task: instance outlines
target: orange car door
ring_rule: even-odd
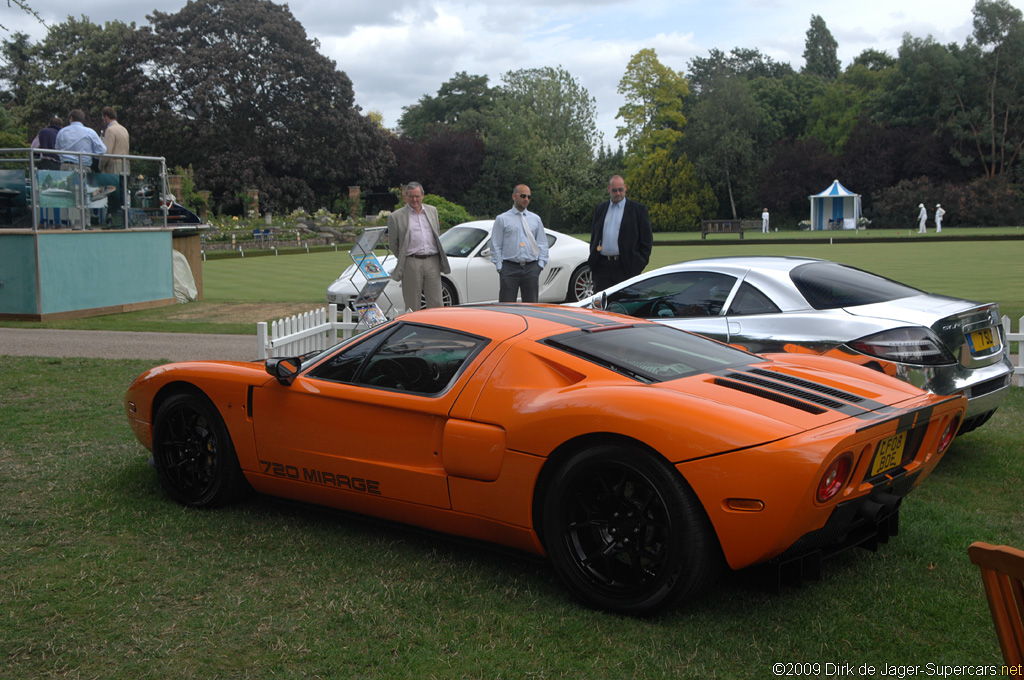
[[[285,385],[273,381],[253,394],[253,419],[261,474],[288,478],[293,481],[443,508],[450,507],[446,477],[442,464],[441,446],[445,423],[462,385],[478,364],[488,346],[488,340],[444,329],[404,324],[382,341],[363,343],[347,349]]]

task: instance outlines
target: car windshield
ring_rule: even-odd
[[[791,272],[790,276],[797,289],[814,309],[823,310],[885,302],[924,294],[921,290],[864,271],[832,262],[816,262],[795,267]]]
[[[488,230],[472,227],[456,226],[443,233],[440,238],[441,243],[447,256],[463,258],[468,257],[489,234]]]
[[[748,365],[761,359],[743,351],[673,328],[658,324],[640,324],[619,326],[588,328],[548,338],[547,343],[565,351],[645,383],[656,383],[719,370],[730,367]]]

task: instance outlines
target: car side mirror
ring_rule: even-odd
[[[600,295],[596,300],[595,307],[602,310],[606,310],[608,308],[607,291],[602,291]]]
[[[267,373],[276,378],[279,383],[285,386],[289,386],[293,383],[299,372],[301,367],[301,360],[297,357],[289,357],[287,358],[276,358],[268,359],[265,364],[265,368]]]
[[[490,248],[488,247],[483,248],[478,255],[478,257],[489,257],[490,255]]]

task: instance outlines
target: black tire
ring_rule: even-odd
[[[243,475],[226,426],[214,405],[204,396],[191,393],[179,393],[167,399],[160,407],[155,418],[153,447],[154,463],[163,487],[172,498],[183,505],[193,507],[216,507],[238,500],[250,489]]]
[[[717,577],[721,565],[720,552],[714,531],[700,502],[681,476],[665,460],[637,448],[622,446],[594,447],[570,459],[555,473],[546,492],[543,509],[543,527],[547,549],[553,565],[568,589],[589,606],[617,613],[642,616],[653,615],[697,595]]]
[[[583,264],[574,271],[570,279],[567,291],[567,296],[565,302],[577,302],[593,295],[594,291],[593,275],[589,264]]]

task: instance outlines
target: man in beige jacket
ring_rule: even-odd
[[[116,111],[111,107],[107,106],[102,111],[105,127],[103,134],[103,141],[107,148],[107,153],[115,155],[130,155],[130,142],[128,130],[116,120],[117,116]],[[122,162],[124,162],[124,174],[129,172],[128,162],[121,159],[102,156],[99,164],[100,172],[107,173],[122,174]]]
[[[450,268],[446,254],[440,242],[440,231],[438,214],[435,207],[423,204],[424,189],[418,182],[410,182],[406,190],[406,205],[392,213],[387,219],[388,243],[397,260],[391,278],[402,283],[403,299],[405,311],[415,311],[421,308],[421,295],[428,308],[442,306],[442,294],[441,273],[450,274]]]

